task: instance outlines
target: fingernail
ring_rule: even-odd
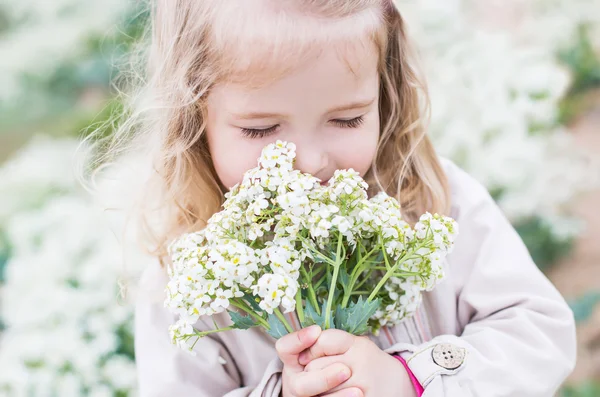
[[[307,362],[307,353],[305,352],[303,352],[299,354],[298,360],[301,365],[305,365]]]
[[[308,337],[310,338],[314,338],[318,336],[321,331],[321,328],[317,325],[313,325],[309,327],[306,332]]]
[[[339,381],[343,381],[347,380],[350,376],[350,370],[346,368],[344,369],[343,369],[339,372],[338,377]]]

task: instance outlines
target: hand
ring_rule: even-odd
[[[416,393],[407,372],[402,364],[395,358],[381,350],[378,346],[366,337],[353,335],[341,330],[331,329],[322,332],[315,343],[307,350],[301,353],[298,359],[300,365],[305,365],[305,372],[310,374],[314,372],[319,373],[325,369],[337,364],[342,364],[350,368],[352,374],[350,378],[342,384],[342,388],[359,388],[363,393],[365,397],[386,397],[391,396],[416,397]],[[331,396],[342,389],[338,386],[322,395]]]
[[[351,376],[351,372],[347,365],[340,363],[333,363],[308,372],[304,371],[304,366],[299,363],[298,359],[300,354],[315,343],[321,334],[321,328],[315,325],[287,335],[277,341],[276,348],[279,357],[284,365],[282,376],[283,388],[282,397],[313,397],[328,392],[337,387],[336,391],[330,396],[341,397],[363,397],[362,392],[356,388],[344,388],[339,386]]]

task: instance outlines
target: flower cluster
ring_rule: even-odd
[[[279,141],[264,148],[257,167],[246,172],[241,183],[231,188],[221,211],[212,216],[204,230],[182,236],[168,247],[172,261],[165,305],[179,316],[179,321],[169,329],[174,342],[189,349],[189,338],[206,335],[192,328],[199,318],[236,309],[248,316],[243,324],[233,315],[234,327],[245,327],[249,324],[264,326],[275,337],[274,322],[290,330],[282,314],[297,310],[302,324],[321,321],[325,327],[337,327],[363,330],[362,325],[344,323],[343,310],[367,310],[369,325],[374,332],[382,326],[395,324],[414,313],[420,301],[420,291],[432,289],[443,276],[443,259],[452,248],[458,228],[451,218],[426,213],[413,228],[402,219],[400,204],[384,192],[368,199],[366,183],[355,170],[338,170],[325,186],[313,176],[294,169],[295,144]]]

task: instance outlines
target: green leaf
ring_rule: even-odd
[[[244,330],[259,325],[252,317],[248,316],[244,316],[239,313],[232,311],[228,311],[229,314],[235,328]]]
[[[349,308],[343,308],[340,306],[338,306],[335,311],[334,320],[334,324],[336,329],[340,329],[345,330],[345,324],[347,323],[348,317]]]
[[[310,326],[316,324],[323,328],[325,321],[325,314],[324,314],[326,306],[326,301],[323,305],[321,311],[321,315],[318,314],[313,306],[309,300],[306,300],[306,305],[304,313],[305,318],[302,326],[305,328]]]
[[[344,293],[347,293],[347,289],[349,288],[350,280],[350,275],[349,275],[345,266],[341,266],[339,270],[338,277],[338,281],[342,286]]]
[[[351,302],[348,308],[337,308],[335,314],[335,325],[337,329],[341,329],[354,335],[364,335],[368,330],[368,320],[375,312],[379,306],[379,298],[370,302],[363,300],[361,296],[356,303]]]
[[[268,325],[269,323],[270,328],[267,332],[268,334],[277,339],[278,339],[288,334],[288,332],[283,323],[279,320],[275,314],[270,314],[267,319]]]
[[[262,313],[263,309],[259,306],[255,299],[256,299],[256,297],[247,293],[241,298],[246,302],[247,302],[254,311],[258,314]]]

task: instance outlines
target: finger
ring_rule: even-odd
[[[308,372],[303,372],[292,378],[291,385],[291,389],[294,395],[301,396],[313,396],[328,392],[344,382],[351,377],[351,372],[350,368],[343,364],[339,363],[335,363],[320,371]]]
[[[352,387],[343,389],[330,393],[325,394],[321,394],[321,396],[334,397],[364,397],[364,393],[363,392],[360,388],[356,387]]]
[[[343,354],[349,350],[354,341],[354,336],[344,331],[335,329],[328,329],[330,330],[323,331],[315,343],[308,349],[300,354],[298,360],[301,365],[305,365],[315,359],[326,356],[339,355]]]
[[[279,357],[283,363],[291,369],[299,372],[303,370],[303,366],[298,363],[298,355],[303,351],[313,345],[320,335],[321,333],[321,328],[317,325],[313,325],[313,326],[288,334],[277,340],[275,347]]]
[[[343,361],[343,356],[337,355],[331,356],[321,357],[311,361],[304,367],[304,372],[309,372],[321,370],[325,368],[334,363],[340,362],[346,365],[348,364]]]

